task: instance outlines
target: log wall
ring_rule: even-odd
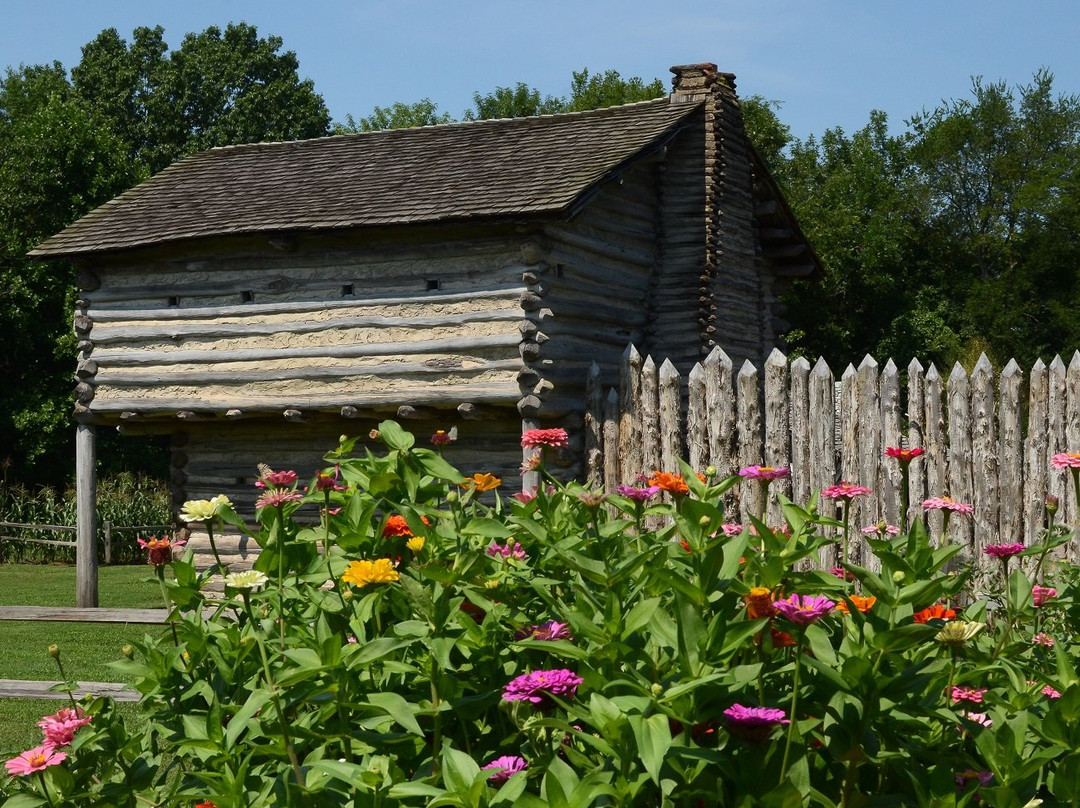
[[[518,399],[524,262],[520,238],[392,246],[321,249],[317,243],[290,252],[222,253],[210,260],[187,259],[117,262],[95,270],[103,285],[83,292],[75,324],[80,338],[80,402],[97,414],[190,412],[221,415],[230,410],[332,409],[350,403],[392,410],[402,404],[514,403]]]

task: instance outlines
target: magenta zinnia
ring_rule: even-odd
[[[637,487],[625,485],[620,485],[616,487],[616,494],[638,502],[643,502],[657,495],[661,489],[656,485],[651,485],[647,487]]]
[[[776,612],[792,623],[805,626],[818,620],[832,611],[835,607],[835,603],[824,596],[807,596],[794,594],[785,599],[776,601],[773,605]]]
[[[984,548],[984,554],[998,558],[1006,559],[1021,553],[1026,549],[1024,544],[1016,542],[1017,543],[1006,543],[989,545]]]
[[[565,429],[561,428],[538,429],[525,430],[521,438],[521,447],[526,448],[547,447],[558,448],[568,446],[568,435]]]
[[[968,687],[954,686],[951,690],[951,697],[953,702],[967,702],[977,704],[981,704],[987,689],[970,688]]]
[[[723,711],[730,731],[747,741],[760,742],[768,738],[774,727],[791,723],[782,709],[758,707],[748,707],[737,703]]]
[[[553,670],[541,670],[523,674],[510,681],[503,689],[502,698],[507,701],[527,701],[534,704],[550,704],[550,696],[574,697],[577,688],[584,680],[568,669],[555,669]]]
[[[854,484],[843,480],[841,483],[830,486],[826,488],[821,492],[824,497],[834,499],[849,501],[857,497],[871,494],[872,490],[866,487]]]
[[[543,641],[565,640],[572,640],[573,638],[570,633],[569,628],[567,624],[552,620],[538,625],[533,625],[529,628],[522,631],[516,632],[515,639],[531,639]]]
[[[486,778],[490,784],[501,786],[513,775],[528,768],[527,762],[521,756],[507,755],[499,757],[482,767],[483,770],[496,770]]]
[[[787,467],[777,467],[757,465],[741,468],[738,474],[742,477],[749,479],[757,479],[766,481],[766,482],[784,478],[790,477],[790,469]]]
[[[504,545],[500,545],[496,542],[494,542],[486,548],[486,553],[493,558],[498,556],[515,560],[526,560],[528,556],[520,543],[508,539]]]
[[[916,458],[924,454],[925,450],[921,448],[911,448],[887,447],[885,451],[885,456],[896,458],[903,464],[909,463]]]

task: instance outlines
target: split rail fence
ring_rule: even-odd
[[[670,360],[658,365],[630,345],[624,354],[618,389],[603,390],[597,365],[590,368],[585,442],[588,479],[610,491],[654,470],[677,471],[679,457],[699,471],[711,465],[723,476],[753,464],[791,467],[791,477],[772,487],[800,505],[831,484],[844,480],[871,488],[874,494],[854,501],[850,520],[854,530],[881,522],[899,525],[901,473],[897,461],[884,456],[886,447],[922,447],[926,453],[910,465],[909,519],[921,517],[923,499],[946,495],[975,507],[973,516],[950,519],[950,540],[967,546],[966,557],[980,559],[987,544],[1018,541],[1031,544],[1044,526],[1046,495],[1060,498],[1058,521],[1075,526],[1078,514],[1069,473],[1050,469],[1053,454],[1080,451],[1080,352],[1075,353],[1067,367],[1058,355],[1048,366],[1039,359],[1026,376],[1014,359],[998,372],[983,354],[970,374],[957,363],[946,376],[914,359],[903,374],[891,359],[882,366],[868,354],[857,367],[848,364],[838,379],[825,361],[790,360],[775,348],[760,370],[747,360],[736,372],[727,354],[717,347],[683,379]],[[734,487],[726,504],[735,522],[761,512],[761,485],[749,479]],[[940,534],[941,512],[926,512],[932,534]],[[783,522],[775,501],[767,510],[767,524]],[[819,511],[832,515],[835,504],[822,501]],[[1076,547],[1071,546],[1067,557],[1076,561]]]
[[[0,521],[0,562],[4,561],[3,543],[10,542],[36,544],[70,549],[75,552],[77,527],[71,526],[19,523]],[[105,565],[111,565],[113,560],[113,542],[114,534],[130,533],[135,534],[162,533],[171,533],[176,528],[172,525],[118,526],[107,520],[102,526],[100,533]],[[62,536],[66,534],[71,538],[44,538],[44,536]]]

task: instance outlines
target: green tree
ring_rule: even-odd
[[[476,120],[521,117],[552,114],[565,111],[566,102],[562,99],[551,96],[542,96],[539,90],[530,87],[524,83],[519,82],[513,88],[500,86],[490,93],[484,94],[477,92],[473,94],[474,108],[466,111],[464,116],[466,120]]]
[[[169,52],[161,28],[137,28],[130,45],[109,28],[83,49],[83,57],[69,78],[60,63],[8,69],[0,85],[0,334],[0,374],[0,461],[12,457],[12,476],[25,482],[61,482],[70,475],[72,373],[76,362],[71,328],[74,276],[70,265],[30,261],[25,254],[44,239],[181,156],[215,145],[312,137],[328,133],[330,120],[325,105],[310,81],[299,79],[295,53],[283,51],[279,37],[259,38],[254,27],[242,23],[186,35],[179,50]]]
[[[616,70],[608,70],[602,73],[590,75],[588,69],[572,72],[571,95],[564,107],[564,111],[583,111],[649,100],[666,95],[667,91],[659,78],[646,83],[639,76],[624,80]]]
[[[58,482],[69,476],[71,390],[75,353],[70,321],[75,276],[70,266],[29,260],[25,255],[33,246],[83,214],[129,187],[140,176],[128,159],[125,146],[106,119],[74,94],[59,64],[9,69],[0,85],[0,331],[4,336],[0,346],[0,460],[11,456],[13,477],[24,480]]]
[[[386,108],[376,106],[371,115],[355,119],[349,113],[344,124],[336,124],[334,130],[336,134],[341,134],[417,127],[449,123],[453,121],[449,113],[439,112],[437,104],[427,98],[411,104],[397,102]]]
[[[133,158],[154,173],[181,156],[215,146],[271,140],[290,140],[321,136],[330,132],[330,115],[310,80],[300,80],[295,52],[283,51],[280,37],[260,38],[255,27],[241,22],[186,35],[179,49],[169,52],[162,28],[136,28],[129,46],[113,28],[104,31],[83,49],[82,62],[71,71],[77,93],[113,121],[122,138],[130,144]]]
[[[1075,269],[1079,258],[1077,200],[1080,196],[1080,96],[1053,94],[1053,75],[1044,69],[1014,91],[1003,82],[986,84],[975,78],[970,98],[950,101],[912,118],[913,156],[928,193],[928,241],[939,263],[950,270],[948,278],[942,278],[941,292],[962,304],[965,335],[973,344],[986,347],[998,362],[1013,356],[1026,365],[1038,357],[1074,348],[1080,335],[1080,316],[1075,313],[1080,296]]]

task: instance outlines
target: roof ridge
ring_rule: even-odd
[[[215,146],[182,158],[171,165],[199,154],[216,153],[280,146],[337,141],[385,136],[395,133],[422,132],[436,130],[448,130],[461,127],[503,124],[510,122],[525,122],[546,121],[557,118],[562,118],[570,120],[592,116],[601,117],[631,108],[670,103],[670,96],[664,95],[657,98],[617,105],[612,105],[585,110],[577,110],[545,114],[453,121],[438,124],[382,129],[358,132],[344,132],[316,137],[282,141],[265,141]]]

